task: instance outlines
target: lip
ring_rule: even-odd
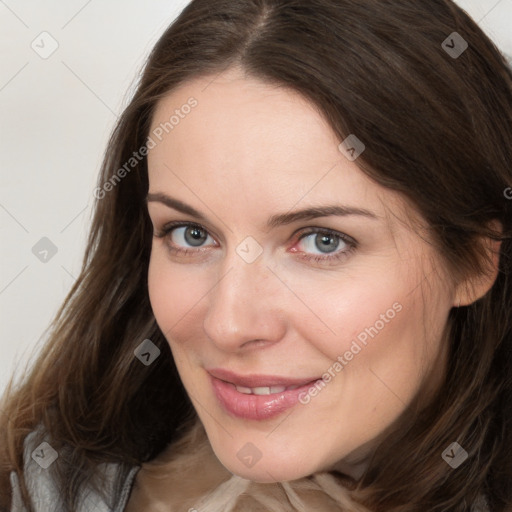
[[[254,374],[246,375],[239,375],[229,370],[217,368],[206,370],[212,376],[220,380],[234,384],[238,386],[251,387],[249,388],[268,386],[282,386],[287,387],[296,386],[300,386],[319,380],[320,377],[314,377],[294,378],[271,375]]]
[[[208,371],[214,393],[222,408],[231,415],[237,418],[262,421],[278,416],[299,403],[299,396],[308,390],[319,378],[307,378],[299,379],[276,376],[254,375],[240,376],[226,370],[215,369]],[[267,395],[259,395],[247,394],[240,392],[236,389],[235,385],[246,387],[297,386],[297,388]]]

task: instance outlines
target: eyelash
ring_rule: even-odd
[[[337,262],[349,256],[358,246],[357,242],[346,234],[325,228],[307,228],[301,234],[296,243],[300,242],[304,238],[312,234],[317,234],[331,236],[336,239],[340,240],[346,244],[347,248],[338,252],[332,253],[332,255],[324,256],[315,255],[305,256],[304,253],[297,253],[302,259],[325,263],[333,262]],[[166,225],[161,231],[155,234],[155,238],[165,238],[169,236],[174,229],[181,227],[194,227],[199,229],[211,236],[209,232],[202,226],[198,224],[190,222],[182,222],[178,221]],[[169,245],[169,250],[175,254],[187,255],[193,253],[204,252],[204,248],[192,249],[186,249]]]

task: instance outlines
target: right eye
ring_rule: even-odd
[[[198,252],[195,248],[199,250],[203,248],[203,244],[210,238],[213,242],[215,242],[206,229],[198,224],[183,222],[174,222],[176,223],[167,224],[160,232],[155,235],[158,238],[165,238],[168,246],[171,252],[184,253]]]

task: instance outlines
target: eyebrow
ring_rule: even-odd
[[[342,216],[357,215],[376,220],[380,217],[368,209],[349,206],[339,205],[327,205],[323,206],[312,207],[282,214],[277,214],[270,217],[267,222],[267,228],[275,228],[279,226],[286,225],[299,221],[309,220],[321,217],[330,216]],[[146,200],[149,202],[159,202],[171,208],[181,212],[195,217],[200,220],[207,221],[206,216],[192,207],[176,199],[162,193],[148,193]]]

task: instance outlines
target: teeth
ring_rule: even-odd
[[[254,388],[251,388],[253,394],[258,395],[268,395],[272,392],[271,391],[270,387],[258,387]]]
[[[241,387],[243,386],[236,386],[237,391],[238,391],[245,394],[252,394],[252,392],[251,388]]]
[[[241,386],[235,386],[238,391],[245,394],[264,395],[274,394],[283,392],[288,389],[294,389],[300,386],[294,386],[287,388],[283,386],[261,387],[250,388]]]

